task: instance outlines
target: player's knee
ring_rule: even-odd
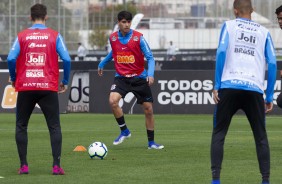
[[[109,98],[109,103],[111,107],[119,106],[118,105],[118,101],[117,100],[113,98]]]
[[[144,113],[147,115],[153,115],[153,110],[152,106],[144,106]]]

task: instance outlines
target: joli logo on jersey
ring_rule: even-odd
[[[241,42],[252,44],[256,44],[256,38],[253,34],[245,32],[237,32],[237,39],[240,43]]]
[[[26,65],[29,66],[41,66],[45,65],[46,55],[45,53],[27,53],[26,56]]]

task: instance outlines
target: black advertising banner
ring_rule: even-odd
[[[214,72],[212,71],[195,71],[189,70],[180,72],[176,70],[175,71],[157,72],[155,74],[155,83],[152,89],[154,97],[154,112],[157,113],[185,114],[205,114],[213,112],[213,101],[212,96]]]
[[[75,71],[73,75],[72,82],[70,86],[70,92],[67,110],[69,111],[67,112],[89,112],[89,71]]]
[[[154,100],[154,113],[159,114],[190,114],[199,114],[212,113],[213,109],[212,91],[213,87],[213,71],[178,71],[155,71],[155,81],[153,86],[151,87]],[[108,97],[110,90],[110,88],[114,78],[114,71],[105,71],[103,77],[99,77],[95,73],[91,79],[90,89],[94,85],[90,98],[94,98],[91,102],[90,108],[92,112],[103,113],[112,113],[108,103]],[[136,99],[132,93],[128,93],[125,98],[121,100],[119,104],[123,109],[124,113],[134,114],[144,113],[140,105],[136,103]]]
[[[214,74],[214,70],[164,70],[155,72],[155,82],[151,87],[154,100],[154,114],[212,114],[215,106],[212,97],[213,84]],[[99,77],[96,70],[87,71],[72,71],[71,75],[72,77],[69,84],[69,88],[67,92],[59,95],[60,107],[60,112],[79,112],[102,113],[112,113],[108,100],[111,86],[113,82],[115,73],[113,70],[105,70],[103,76]],[[17,95],[11,86],[8,82],[8,70],[1,70],[0,75],[1,79],[0,88],[2,95],[0,112],[15,112],[16,99]],[[120,100],[119,104],[122,108],[125,114],[143,114],[143,110],[141,106],[136,103],[136,99],[132,93],[128,93],[125,98]],[[276,100],[281,90],[281,81],[278,74],[275,86],[274,97],[274,109],[270,114],[282,114],[282,109],[278,108],[276,104]],[[40,112],[40,110],[37,106],[34,110]],[[265,80],[265,88],[267,84]]]
[[[151,87],[154,99],[154,114],[212,114],[215,106],[212,97],[213,84],[214,74],[214,70],[188,70],[184,71],[175,70],[173,71],[155,71],[155,84]],[[99,77],[96,70],[90,73],[90,112],[101,113],[111,113],[111,110],[108,101],[110,89],[114,78],[114,71],[104,71],[104,77]],[[140,105],[136,103],[136,99],[131,92],[125,98],[121,100],[119,104],[123,109],[124,113],[129,114],[137,114],[144,113]],[[274,111],[270,114],[281,114],[282,110],[276,106],[276,100],[281,90],[281,80],[277,79],[275,84],[274,101]],[[265,87],[267,84],[265,81]]]

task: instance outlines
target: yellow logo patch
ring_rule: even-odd
[[[4,90],[4,92],[2,102],[2,108],[7,109],[15,108],[16,107],[17,95],[18,94],[12,86],[13,85],[7,85]]]

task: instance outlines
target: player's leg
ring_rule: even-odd
[[[119,107],[119,102],[122,97],[118,92],[111,92],[109,98],[109,103],[112,111],[115,118],[119,118],[123,116],[123,112],[120,106]],[[121,127],[125,126],[125,125],[125,123],[120,126]]]
[[[125,139],[130,137],[131,135],[130,131],[129,130],[126,125],[123,112],[119,104],[120,99],[125,96],[127,92],[129,87],[126,78],[115,78],[114,83],[111,88],[111,92],[109,98],[109,103],[112,110],[114,116],[118,125],[119,126],[121,131],[119,136],[114,140],[113,144],[116,145],[121,144]]]
[[[263,182],[267,183],[268,181],[269,183],[270,169],[270,152],[267,135],[265,125],[265,112],[263,95],[255,92],[250,92],[245,96],[247,103],[245,103],[243,110],[244,110],[250,123],[253,133],[256,145],[257,158],[258,158],[260,172],[261,172]]]
[[[27,134],[28,122],[30,118],[32,112],[35,106],[36,102],[34,95],[32,92],[18,92],[16,110],[16,133],[15,135],[18,152],[19,157],[20,159],[21,167],[19,170],[19,174],[28,174],[28,170],[27,153],[28,138]]]
[[[143,102],[143,104],[142,104],[145,116],[145,121],[147,133],[148,143],[148,149],[163,149],[164,147],[163,145],[157,144],[154,140],[154,120],[153,109],[152,102]]]
[[[212,177],[213,179],[212,184],[219,184],[222,161],[223,161],[223,154],[224,150],[223,148],[225,140],[225,137],[228,131],[229,126],[233,115],[235,114],[239,107],[239,102],[237,98],[236,99],[237,94],[237,90],[224,89],[219,91],[219,96],[220,100],[218,104],[216,106],[214,111],[213,124],[213,128],[211,144],[211,163]]]
[[[133,84],[132,91],[135,96],[137,99],[137,103],[142,105],[145,116],[145,123],[147,131],[148,145],[148,149],[163,149],[164,147],[163,145],[159,144],[157,144],[154,140],[154,124],[153,105],[153,98],[152,93],[150,87],[145,79],[136,78],[135,80],[134,78]]]
[[[60,123],[59,110],[59,103],[58,96],[57,92],[51,91],[40,91],[41,95],[41,97],[38,103],[45,117],[49,131],[51,144],[53,160],[53,174],[58,175],[62,175],[64,174],[64,170],[60,167],[60,163],[62,144],[62,136]]]

